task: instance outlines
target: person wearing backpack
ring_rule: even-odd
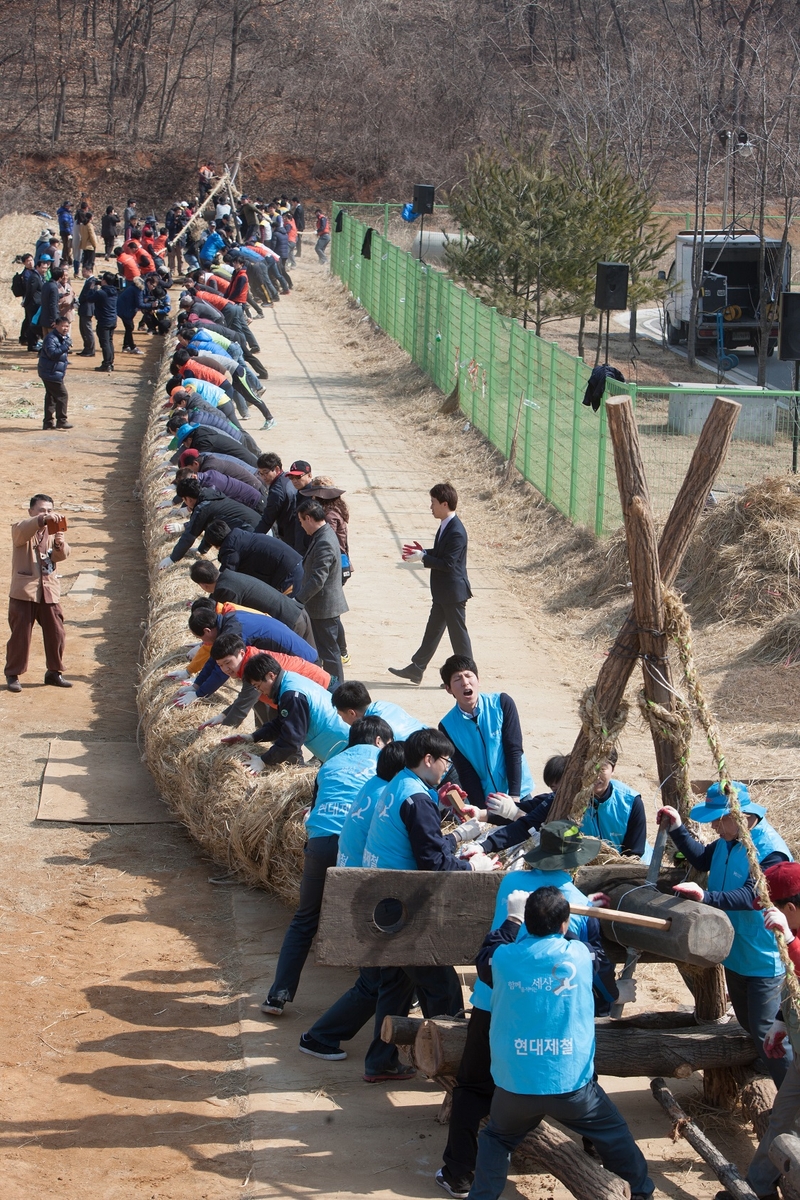
[[[25,298],[29,279],[36,273],[32,254],[26,254],[21,257],[21,270],[12,277],[11,286],[12,295],[21,300],[24,313],[19,335],[19,345],[28,346],[28,313],[25,307]]]

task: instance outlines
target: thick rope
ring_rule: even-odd
[[[675,711],[666,708],[648,699],[643,690],[639,693],[638,701],[641,714],[651,730],[652,734],[673,745],[675,759],[674,774],[679,800],[679,809],[684,822],[687,818],[692,805],[692,795],[689,775],[691,745],[693,725],[690,707],[683,697],[675,693]]]
[[[663,594],[666,619],[666,633],[676,647],[681,662],[688,691],[706,736],[723,790],[729,799],[730,809],[736,820],[740,839],[745,848],[757,896],[762,910],[772,906],[766,881],[745,815],[741,809],[736,791],[729,779],[726,760],[723,750],[719,730],[713,717],[699,678],[695,661],[690,621],[680,596],[673,590],[664,587]],[[783,934],[773,930],[781,960],[786,972],[786,989],[798,1015],[800,1015],[800,985]]]
[[[628,702],[623,700],[613,718],[608,724],[597,703],[594,687],[587,687],[583,693],[579,705],[579,715],[589,743],[581,783],[581,787],[574,800],[572,808],[576,823],[580,822],[592,796],[594,783],[599,767],[615,747],[628,718],[629,708]]]

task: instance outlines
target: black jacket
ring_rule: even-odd
[[[430,587],[433,601],[442,604],[455,604],[464,602],[472,597],[466,566],[468,540],[466,531],[459,517],[455,514],[447,523],[443,533],[438,530],[432,549],[425,551],[422,562],[425,567],[431,570]]]
[[[93,289],[96,322],[97,328],[115,328],[117,321],[117,300],[118,292],[116,288],[109,284],[99,284],[99,280],[94,280],[94,291]]]
[[[39,324],[43,327],[53,327],[59,315],[59,297],[58,284],[52,280],[44,282],[41,291],[41,313]]]
[[[303,610],[301,605],[295,600],[283,594],[263,581],[252,576],[227,569],[221,569],[217,587],[227,589],[235,595],[235,604],[265,613],[281,621],[294,630]]]
[[[44,282],[43,278],[39,272],[35,270],[28,277],[26,284],[26,290],[24,300],[25,307],[34,310],[40,306],[42,289]]]
[[[263,534],[248,533],[234,528],[219,548],[219,568],[248,574],[267,583],[278,591],[283,592],[291,585],[293,576],[302,562],[299,554],[280,540]]]
[[[254,467],[257,461],[256,457],[237,441],[220,430],[207,425],[200,425],[197,429],[193,430],[189,438],[184,440],[176,453],[175,462],[182,451],[191,447],[201,452],[209,452],[228,455]]]
[[[200,471],[214,470],[247,484],[255,489],[260,493],[262,500],[266,502],[268,495],[268,490],[263,484],[259,476],[247,466],[238,462],[233,462],[223,455],[209,454],[200,455]]]
[[[276,523],[278,535],[282,541],[295,548],[296,526],[297,491],[286,473],[281,473],[269,486],[268,499],[258,531],[266,534]]]
[[[259,515],[252,510],[212,488],[202,488],[199,501],[192,512],[189,522],[170,555],[174,562],[180,561],[209,524],[216,519],[224,520],[232,529],[243,530],[253,530]],[[202,554],[208,549],[208,544],[203,537],[199,549]]]
[[[95,277],[93,276],[86,280],[78,298],[78,313],[79,317],[88,318],[94,316],[95,308],[94,304],[95,294],[94,286],[96,282]]]

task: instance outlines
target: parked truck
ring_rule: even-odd
[[[758,353],[761,326],[759,269],[761,250],[760,238],[754,230],[705,231],[703,243],[703,284],[698,302],[696,348],[698,352],[716,347],[718,334],[717,312],[721,312],[724,347],[729,350],[749,345]],[[677,235],[674,260],[667,275],[668,293],[665,305],[667,341],[671,346],[687,341],[692,295],[692,266],[695,247],[700,248],[700,234],[689,231]],[[782,272],[778,272],[782,244],[780,239],[765,238],[765,270],[772,322],[768,335],[767,354],[772,355],[778,340],[778,302],[781,291],[789,290],[791,275],[791,246],[787,245]]]

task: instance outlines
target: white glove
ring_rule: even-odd
[[[697,883],[690,882],[675,885],[672,890],[677,894],[679,898],[701,902],[704,900],[704,891]]]
[[[482,831],[480,822],[477,819],[473,818],[454,828],[451,833],[457,845],[467,841],[471,841],[480,836]]]
[[[407,563],[413,563],[422,561],[425,552],[421,550],[411,550],[413,551],[403,553],[403,561]]]
[[[173,705],[180,708],[184,708],[190,706],[199,698],[197,692],[192,688],[180,691],[173,703]]]
[[[183,523],[181,522],[174,521],[172,522],[167,522],[164,526],[165,533],[175,534],[183,530]]]
[[[636,981],[632,978],[618,979],[616,984],[618,992],[618,1003],[624,1004],[636,1002]]]
[[[199,650],[202,643],[196,643],[189,645],[186,649],[186,657],[187,661],[191,661],[195,656]]]
[[[249,774],[258,774],[264,771],[265,765],[263,761],[258,755],[250,754],[241,755],[241,760]]]
[[[597,892],[589,895],[588,900],[593,907],[604,908],[611,908],[610,898],[603,892]]]
[[[164,570],[173,565],[173,560],[169,555],[159,562],[158,567],[158,571]]]
[[[190,680],[189,672],[184,668],[179,668],[169,672],[165,675],[165,679],[181,681]]]
[[[776,1059],[780,1059],[786,1057],[786,1049],[784,1043],[787,1033],[787,1028],[784,1022],[776,1019],[772,1024],[765,1037],[763,1043],[764,1054],[769,1058]]]
[[[669,818],[669,831],[671,832],[678,828],[683,824],[682,819],[678,811],[673,806],[663,806],[658,811],[656,815],[657,824],[660,826],[662,818]]]
[[[512,821],[522,815],[522,811],[515,802],[509,795],[501,793],[493,793],[488,796],[486,802],[486,808],[488,812],[507,820]]]
[[[225,711],[216,715],[200,725],[197,729],[202,730],[220,724],[222,724],[225,718]]]
[[[494,858],[482,853],[473,856],[469,861],[471,870],[477,872],[486,872],[493,871],[499,868],[498,862]]]
[[[523,923],[524,918],[524,914],[527,901],[531,893],[521,889],[510,892],[506,899],[507,918]]]
[[[788,945],[794,940],[795,936],[789,926],[785,915],[778,907],[770,907],[764,911],[764,921],[765,927],[769,930],[782,933]]]

